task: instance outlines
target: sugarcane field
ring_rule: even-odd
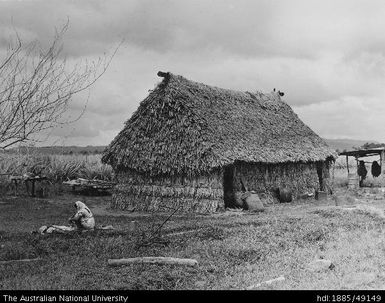
[[[0,1],[0,184],[0,302],[128,302],[143,293],[157,300],[162,295],[214,295],[246,295],[262,301],[306,298],[306,302],[382,302],[385,288],[385,173],[384,96],[385,58],[383,38],[385,4],[380,1],[312,1],[156,0]]]

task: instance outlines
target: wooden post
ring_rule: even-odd
[[[385,158],[385,150],[382,150],[380,156],[380,160],[381,172],[382,174],[385,170],[383,166],[383,162]]]
[[[349,166],[348,159],[348,155],[346,155],[346,160],[348,175],[349,173]]]
[[[358,175],[359,185],[359,189],[362,185],[362,181],[363,181],[362,177],[358,174],[359,166],[359,161],[357,156],[355,157],[356,161],[356,174]]]

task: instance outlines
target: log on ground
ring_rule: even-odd
[[[0,261],[0,265],[5,264],[16,263],[14,262],[21,263],[25,263],[37,261],[42,261],[42,259],[40,258],[37,258],[33,259],[18,259],[14,260]]]
[[[108,265],[113,266],[118,266],[132,264],[140,264],[144,263],[157,264],[178,265],[187,266],[194,266],[198,265],[198,261],[194,259],[184,259],[168,257],[139,257],[135,258],[112,259],[108,259]]]

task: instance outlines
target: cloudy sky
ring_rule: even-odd
[[[0,47],[4,48],[13,28],[26,40],[37,40],[44,44],[52,39],[55,27],[59,27],[69,19],[69,28],[64,39],[64,53],[70,62],[88,59],[92,60],[112,50],[124,39],[108,70],[91,90],[86,112],[78,122],[54,131],[50,140],[61,145],[106,145],[111,141],[147,94],[161,80],[156,76],[157,70],[170,71],[195,81],[230,89],[268,92],[275,88],[285,92],[284,99],[307,124],[322,137],[385,141],[385,2],[381,0],[362,1],[356,0],[289,0],[118,0],[70,0],[0,1]],[[72,101],[70,110],[75,115],[84,104],[86,96],[80,95]]]

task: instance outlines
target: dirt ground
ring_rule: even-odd
[[[125,212],[114,210],[109,207],[110,196],[99,196],[95,197],[68,193],[43,199],[22,196],[16,197],[8,196],[0,197],[0,289],[165,289],[169,290],[194,289],[384,289],[385,283],[385,241],[384,237],[385,219],[385,196],[382,188],[367,188],[354,193],[340,188],[334,196],[322,201],[312,199],[283,204],[268,205],[264,212],[256,213],[230,210],[209,215],[184,214],[174,215],[165,223],[170,214]],[[93,211],[97,225],[113,225],[115,230],[83,233],[40,235],[31,232],[45,224],[67,225],[67,219],[74,213],[73,203],[78,200],[85,202]],[[108,259],[115,258],[144,257],[142,256],[159,256],[196,259],[199,266],[188,268],[179,266],[139,264],[114,268],[107,265]],[[309,264],[318,259],[329,260],[334,266],[318,271],[309,270]],[[26,258],[40,260],[30,264],[12,261]],[[137,223],[135,230],[130,227],[133,220]],[[5,264],[1,261],[11,261]],[[262,283],[270,280],[274,282]]]

